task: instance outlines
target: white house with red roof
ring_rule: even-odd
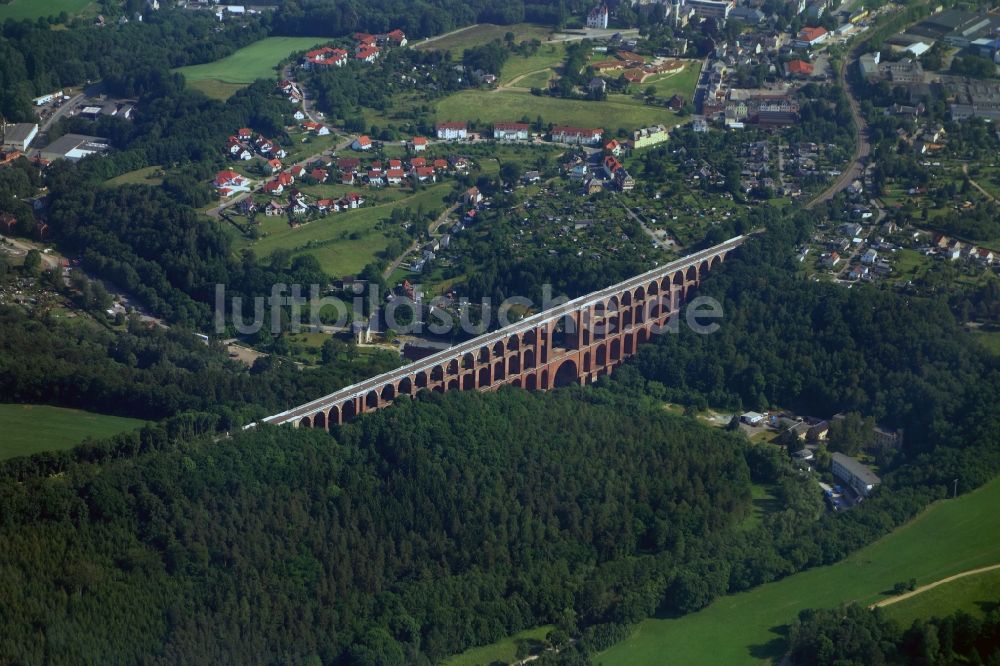
[[[333,66],[340,67],[347,63],[348,52],[344,49],[329,47],[321,47],[323,48],[313,50],[306,53],[303,62],[303,67],[307,69],[315,69]]]
[[[468,138],[467,122],[441,122],[436,124],[436,135],[438,139],[447,140],[459,140]]]
[[[493,124],[493,136],[494,140],[503,141],[511,141],[528,140],[530,131],[530,125],[526,123],[501,122]]]
[[[427,149],[428,142],[427,138],[418,136],[412,138],[407,146],[414,152],[421,152]]]
[[[289,171],[290,175],[294,178],[301,178],[305,175],[306,171],[305,167],[301,165],[294,165]]]
[[[365,135],[361,135],[355,139],[351,146],[353,150],[360,151],[367,151],[372,149],[372,143],[371,138]]]
[[[249,128],[240,128],[236,134],[237,138],[241,141],[248,141],[252,138],[253,134],[252,130]]]
[[[398,47],[407,46],[408,41],[404,32],[398,28],[386,34],[388,42]]]
[[[359,47],[355,54],[355,59],[367,63],[373,63],[377,60],[381,53],[380,49],[375,46],[370,46],[364,45]]]
[[[808,26],[801,29],[794,45],[799,48],[803,48],[817,45],[823,42],[828,38],[829,34],[825,28],[821,27],[810,27]]]
[[[265,166],[265,170],[269,173],[275,173],[281,171],[283,166],[280,160],[276,158],[267,161]]]
[[[219,172],[214,179],[213,183],[216,188],[224,197],[237,192],[250,192],[250,180],[244,176],[232,170],[225,170]]]
[[[268,194],[279,195],[283,193],[284,189],[284,185],[276,180],[266,183],[263,187],[263,191]]]
[[[390,168],[386,173],[386,182],[390,185],[397,185],[401,184],[405,176],[403,169],[399,168]]]
[[[604,130],[600,128],[581,128],[565,126],[555,126],[551,133],[551,141],[576,145],[593,145],[600,144]]]

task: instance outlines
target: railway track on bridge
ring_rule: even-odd
[[[615,284],[532,315],[516,323],[471,339],[394,370],[370,378],[261,420],[263,424],[276,425],[286,424],[327,427],[333,422],[340,423],[361,413],[385,406],[398,395],[412,395],[419,390],[486,390],[509,384],[531,388],[547,389],[555,385],[556,376],[564,361],[571,360],[581,381],[607,373],[633,353],[639,343],[648,340],[657,326],[662,326],[673,316],[690,288],[697,285],[703,275],[749,237],[741,235]],[[554,338],[558,322],[568,317],[575,321],[576,347],[569,349],[554,347]],[[588,327],[593,326],[595,316],[613,324],[614,331],[599,338],[588,334]],[[668,294],[666,310],[660,309],[664,291]],[[500,342],[504,348],[493,356]],[[484,348],[487,352],[487,359],[481,358]],[[659,298],[647,301],[654,293]]]

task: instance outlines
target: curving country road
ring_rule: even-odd
[[[841,62],[838,72],[838,83],[843,89],[848,100],[855,127],[855,150],[850,164],[830,186],[816,196],[805,205],[805,209],[811,209],[817,204],[827,201],[841,191],[847,188],[853,180],[858,179],[863,175],[865,162],[870,154],[871,148],[867,135],[868,129],[867,124],[860,111],[860,106],[845,76],[847,66],[856,62],[861,50],[868,40],[864,39],[855,46]]]

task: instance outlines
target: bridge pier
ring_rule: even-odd
[[[500,331],[491,332],[398,369],[383,374],[301,406],[264,419],[264,423],[328,429],[353,420],[357,415],[386,407],[400,395],[414,396],[420,391],[474,390],[487,391],[508,385],[531,390],[543,390],[571,384],[587,385],[609,374],[651,340],[655,328],[663,328],[678,314],[681,305],[710,269],[725,260],[727,254],[746,240],[740,236],[610,287],[531,316]]]

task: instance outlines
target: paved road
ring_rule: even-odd
[[[939,580],[929,584],[919,587],[912,591],[893,597],[872,604],[869,608],[882,607],[888,606],[907,599],[939,586],[967,576],[975,575],[998,569],[1000,569],[1000,564],[992,565],[962,572]]]
[[[87,96],[81,92],[69,100],[64,102],[39,128],[39,134],[46,134],[52,124],[67,113]]]
[[[850,86],[846,83],[845,73],[847,66],[854,63],[867,40],[867,38],[857,44],[842,61],[838,73],[838,83],[844,90],[848,100],[855,127],[856,145],[850,166],[846,168],[838,179],[825,190],[812,199],[805,205],[805,209],[811,209],[817,204],[827,201],[841,191],[847,188],[853,180],[862,178],[864,170],[864,163],[870,154],[870,145],[867,135],[868,131],[867,124],[860,112],[860,106]]]

